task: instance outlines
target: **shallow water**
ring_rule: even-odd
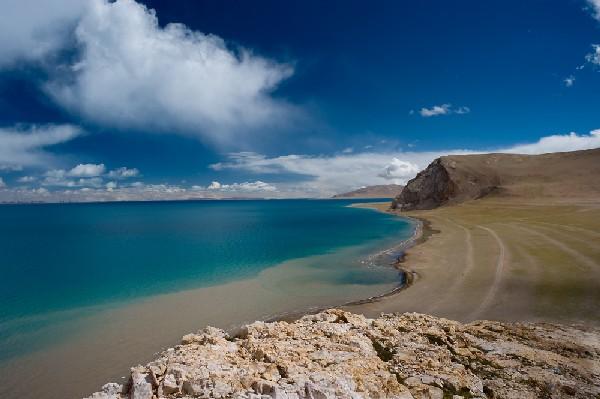
[[[368,210],[346,207],[351,201],[296,200],[292,201],[200,201],[194,202],[0,206],[0,253],[4,254],[0,269],[4,277],[0,283],[0,398],[53,398],[77,397],[98,389],[107,380],[117,380],[133,364],[150,360],[155,352],[176,343],[181,335],[208,324],[228,328],[278,314],[343,303],[380,294],[393,289],[399,282],[398,272],[388,266],[391,255],[373,263],[369,255],[411,236],[412,226],[408,221]]]

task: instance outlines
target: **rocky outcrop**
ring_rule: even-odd
[[[230,337],[222,330],[208,328],[199,333],[184,336],[181,345],[164,351],[154,362],[132,369],[129,383],[125,385],[109,384],[88,398],[102,399],[203,398],[358,398],[437,399],[454,398],[595,398],[600,396],[600,330],[596,329],[543,324],[513,324],[484,321],[466,324],[419,314],[384,315],[374,320],[339,310],[330,310],[318,314],[305,316],[296,322],[254,323],[243,328],[237,337]]]
[[[600,194],[600,149],[535,155],[505,154],[488,154],[445,156],[435,160],[424,170],[408,183],[392,203],[392,208],[402,210],[416,210],[431,209],[444,205],[458,203],[486,196],[490,194],[531,198],[545,198],[549,197],[562,198],[597,198]]]
[[[450,203],[483,197],[498,188],[500,180],[493,170],[465,168],[450,157],[442,157],[433,161],[426,169],[422,171],[413,179],[408,182],[406,186],[393,202],[392,208],[402,210],[411,210],[432,209]]]

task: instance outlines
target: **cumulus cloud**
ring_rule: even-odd
[[[0,178],[0,189],[5,188],[6,186],[6,185],[3,179],[2,178],[1,176]]]
[[[450,104],[442,104],[444,105],[440,105],[434,106],[430,108],[422,108],[419,112],[421,116],[426,117],[437,116],[442,115],[446,115],[450,113]]]
[[[99,176],[104,173],[105,169],[104,164],[80,164],[67,171],[63,169],[53,169],[48,171],[44,174],[45,178],[43,179],[42,184],[48,186],[56,186],[73,187],[90,186],[97,187],[102,184],[102,180]]]
[[[600,21],[600,0],[587,0],[590,7],[592,11],[592,14],[594,18]]]
[[[47,186],[72,187],[100,187],[103,182],[102,178],[95,174],[94,168],[78,168],[83,165],[79,165],[69,171],[61,169],[56,169],[47,171],[44,178],[41,183],[42,185]],[[74,169],[76,173],[72,173]]]
[[[3,0],[2,5],[2,11],[0,15],[0,68],[13,66],[17,61],[40,61],[63,47],[68,39],[78,20],[82,14],[86,4],[86,0]]]
[[[47,147],[66,142],[78,136],[82,133],[81,129],[72,125],[54,125],[38,126],[35,125],[31,126],[18,126],[7,128],[0,128],[0,164],[7,168],[18,170],[25,166],[46,166],[55,162],[54,157],[44,149]]]
[[[23,176],[19,178],[16,180],[20,183],[29,183],[33,182],[37,180],[37,178],[33,176]]]
[[[207,188],[207,189],[212,190],[217,190],[221,188],[222,187],[220,183],[217,181],[213,181]]]
[[[592,44],[592,52],[586,55],[586,61],[594,65],[599,66],[600,66],[600,45],[596,44]]]
[[[133,168],[121,167],[116,169],[112,170],[108,173],[108,177],[110,178],[119,179],[125,179],[139,176],[140,172],[137,168]]]
[[[44,173],[44,178],[41,185],[50,186],[75,187],[98,187],[102,186],[105,178],[112,179],[126,179],[130,177],[134,177],[139,175],[139,170],[136,168],[131,168],[123,167],[112,170],[106,174],[106,166],[102,163],[99,164],[88,163],[84,164],[80,164],[68,170],[62,169],[53,169],[49,170]],[[114,183],[116,189],[116,182],[109,182],[108,184],[112,186]],[[110,187],[107,184],[106,189]]]
[[[218,181],[214,181],[205,189],[210,190],[229,192],[257,192],[261,191],[272,192],[277,191],[277,189],[274,185],[257,180],[253,182],[249,182],[226,184],[222,184]],[[200,186],[194,186],[193,189],[198,190],[204,190],[204,187]]]
[[[559,134],[543,137],[534,143],[517,145],[500,150],[500,152],[527,154],[537,154],[555,152],[561,152],[600,148],[600,129],[591,131],[588,135],[584,134],[580,135],[574,132],[567,134]]]
[[[171,24],[161,27],[154,11],[132,0],[90,0],[86,9],[75,30],[75,38],[81,50],[79,59],[70,68],[68,73],[55,76],[46,89],[56,101],[71,111],[99,124],[119,128],[163,131],[197,135],[211,142],[222,143],[230,142],[234,136],[249,134],[266,125],[284,121],[291,109],[285,103],[273,99],[270,94],[280,82],[294,73],[291,65],[274,63],[243,48],[232,49],[219,36],[193,31],[181,24]]]
[[[573,75],[570,76],[564,79],[564,83],[566,87],[572,87],[576,79],[575,78]]]
[[[69,170],[61,169],[52,169],[45,172],[42,184],[46,186],[81,187],[101,187],[105,178],[112,179],[125,179],[131,177],[138,176],[140,171],[136,168],[131,168],[123,167],[112,170],[106,174],[106,166],[102,163],[98,164],[79,164]]]
[[[416,153],[411,152],[399,153],[384,153],[368,152],[348,154],[339,154],[327,156],[298,155],[294,154],[269,158],[259,154],[245,152],[230,154],[228,161],[211,165],[212,169],[218,171],[229,169],[238,170],[260,174],[285,174],[298,176],[297,181],[278,184],[279,191],[288,191],[290,195],[319,196],[328,196],[363,186],[394,183],[403,184],[436,157],[443,154],[438,152]],[[454,151],[454,153],[462,153],[465,151]]]
[[[104,164],[79,164],[73,168],[68,172],[68,176],[75,177],[96,177],[102,175],[106,169]]]
[[[59,188],[53,187],[49,190],[43,187],[37,188],[27,188],[21,187],[0,189],[0,202],[11,202],[15,201],[24,202],[38,201],[51,202],[79,202],[102,201],[132,201],[214,199],[229,198],[241,196],[251,198],[281,198],[288,197],[288,193],[281,193],[271,184],[259,181],[242,183],[222,184],[219,189],[212,189],[202,186],[193,186],[189,188],[170,184],[145,184],[141,182],[128,183],[119,183],[111,181],[104,184],[81,185],[76,182]]]
[[[22,171],[23,169],[23,165],[11,164],[0,164],[0,171],[12,171],[10,172],[18,171]]]
[[[410,162],[404,161],[394,157],[389,164],[384,167],[383,171],[377,175],[386,179],[397,181],[401,181],[416,174],[421,169],[415,164]]]
[[[445,115],[456,114],[461,114],[459,115],[470,113],[470,108],[465,106],[458,107],[453,109],[451,104],[443,104],[441,105],[435,105],[430,108],[423,108],[418,112],[423,117],[429,117]]]

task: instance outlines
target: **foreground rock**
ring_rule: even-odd
[[[443,205],[459,203],[483,197],[491,194],[505,196],[529,198],[588,198],[597,199],[600,194],[600,149],[536,155],[502,154],[458,155],[441,157],[435,160],[406,185],[393,202],[392,207],[402,211],[432,209]]]
[[[596,398],[600,396],[600,330],[544,324],[512,324],[484,321],[466,324],[419,314],[384,315],[376,319],[369,319],[339,310],[330,310],[319,314],[306,316],[296,322],[256,323],[244,327],[238,337],[231,338],[223,331],[209,327],[199,334],[184,335],[181,345],[163,352],[158,359],[146,365],[133,368],[128,385],[108,384],[89,398],[119,399],[186,398],[395,398],[399,399],[436,398]]]

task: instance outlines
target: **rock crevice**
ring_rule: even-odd
[[[205,398],[307,399],[312,398],[395,398],[399,399],[452,398],[594,398],[600,396],[600,330],[544,324],[515,324],[484,321],[466,324],[419,314],[384,315],[374,320],[339,310],[329,310],[318,314],[305,316],[296,322],[254,323],[244,327],[236,337],[230,337],[224,331],[212,328],[184,336],[181,344],[164,352],[152,363],[132,368],[129,381],[126,385],[110,384],[88,398],[102,399]]]

